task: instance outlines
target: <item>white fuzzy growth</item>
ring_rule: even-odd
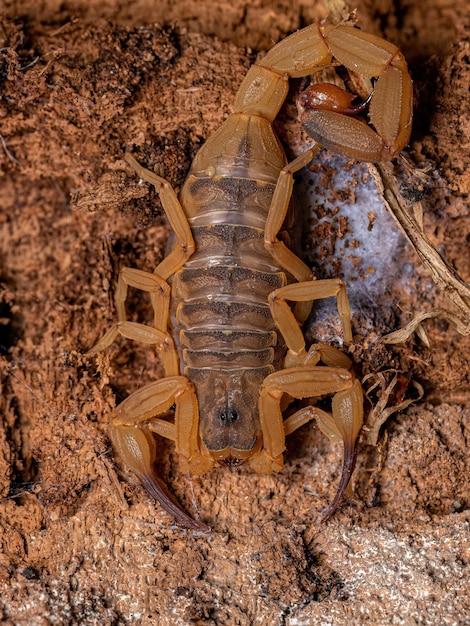
[[[307,263],[314,267],[318,278],[331,278],[340,276],[346,283],[352,311],[364,315],[373,326],[374,320],[369,318],[372,310],[375,318],[381,315],[381,309],[388,308],[393,305],[392,290],[401,283],[402,287],[409,284],[412,269],[401,261],[406,240],[388,212],[365,163],[353,162],[343,157],[322,151],[315,160],[312,169],[304,168],[297,179],[296,196],[307,223],[307,237],[303,239],[308,241]],[[319,302],[315,305],[316,319],[324,319],[335,311],[335,301]],[[314,238],[323,223],[331,234],[326,240]],[[318,217],[319,206],[326,212],[324,217]],[[325,247],[331,249],[331,253],[324,256]]]

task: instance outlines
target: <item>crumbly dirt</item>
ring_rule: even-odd
[[[377,447],[361,445],[354,483],[355,494],[326,525],[318,522],[321,511],[334,494],[342,455],[310,424],[289,438],[285,468],[277,475],[258,475],[245,468],[218,468],[199,479],[181,473],[172,445],[161,444],[160,471],[185,508],[214,529],[210,535],[198,535],[178,527],[114,458],[106,431],[111,410],[128,394],[161,375],[158,357],[152,350],[122,339],[96,358],[83,356],[115,319],[113,296],[117,273],[123,265],[152,270],[162,258],[168,231],[155,190],[139,183],[122,158],[126,148],[150,168],[157,168],[178,190],[197,149],[233,109],[234,92],[256,55],[291,31],[327,14],[326,6],[316,2],[171,1],[2,0],[0,28],[0,242],[0,620],[6,624],[278,625],[321,624],[470,624],[469,341],[441,319],[425,322],[430,348],[414,338],[404,345],[385,347],[377,339],[433,306],[449,306],[411,250],[401,243],[383,290],[376,291],[373,302],[353,310],[356,339],[353,355],[363,375],[398,370],[405,395],[414,393],[414,381],[424,386],[424,398],[388,420]],[[470,190],[469,48],[466,0],[359,1],[357,5],[361,26],[402,46],[415,81],[417,115],[408,155],[418,166],[430,165],[423,203],[425,232],[465,281],[470,279],[468,195]],[[130,293],[130,318],[149,321],[150,305],[140,294]]]

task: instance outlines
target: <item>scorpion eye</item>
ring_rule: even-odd
[[[220,421],[221,421],[226,424],[231,424],[238,420],[239,419],[239,415],[237,411],[229,409],[225,410],[220,411],[219,416]]]

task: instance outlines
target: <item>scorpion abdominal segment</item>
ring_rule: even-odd
[[[260,208],[261,212],[266,217],[273,190],[264,192],[266,182],[275,185],[281,170],[286,163],[286,157],[268,119],[244,113],[231,115],[209,140],[204,144],[195,157],[187,180],[181,192],[181,201],[190,219],[198,214],[198,205],[202,203],[213,211],[220,211],[219,199],[229,211],[239,211],[241,206],[236,204],[238,189],[237,183],[242,186],[241,194],[249,200],[247,205],[256,210],[258,196],[265,196]],[[243,192],[247,187],[252,193]]]

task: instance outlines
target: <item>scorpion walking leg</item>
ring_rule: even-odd
[[[188,260],[195,250],[195,246],[189,223],[178,199],[172,187],[166,180],[154,173],[144,168],[130,155],[126,154],[125,159],[135,170],[140,178],[154,185],[160,197],[162,204],[171,227],[174,232],[176,240],[174,247],[170,253],[157,267],[154,273],[165,279],[165,280],[175,273]]]
[[[309,163],[318,151],[319,147],[315,146],[304,153],[283,168],[280,173],[273,196],[265,225],[264,240],[265,248],[272,254],[273,258],[299,281],[304,281],[312,278],[311,270],[281,241],[277,239],[277,235],[284,222],[291,198],[294,182],[293,175]]]
[[[284,308],[284,312],[273,310],[273,316],[278,325],[281,320],[277,319],[281,314],[285,324],[291,327],[291,332],[296,332],[299,342],[304,343],[302,334],[298,326],[298,321],[303,322],[309,315],[313,300],[336,295],[338,308],[341,318],[346,343],[352,341],[352,336],[350,324],[350,312],[345,285],[339,280],[312,281],[313,276],[309,268],[282,242],[278,240],[277,235],[285,219],[293,189],[293,174],[309,163],[318,151],[319,147],[315,146],[284,167],[280,174],[273,196],[265,227],[264,240],[265,248],[270,251],[275,260],[279,263],[298,280],[299,284],[289,286],[283,297],[289,298],[288,293],[296,294],[293,299],[297,302],[295,311],[296,315],[290,319],[290,310],[284,300],[284,306],[281,299],[278,308]]]
[[[120,271],[115,298],[118,317],[119,321],[126,321],[126,316],[125,303],[129,286],[149,293],[154,313],[154,327],[160,330],[165,331],[168,327],[169,308],[170,298],[170,287],[166,281],[158,275],[133,268],[125,267]]]
[[[157,344],[166,376],[173,376],[178,374],[178,362],[177,353],[173,340],[166,330],[168,325],[170,294],[170,288],[166,281],[157,275],[131,268],[123,268],[120,273],[116,293],[116,305],[119,321],[112,326],[98,342],[95,346],[88,351],[84,356],[90,356],[102,351],[111,345],[118,335],[148,344]],[[150,293],[154,314],[154,327],[143,324],[126,321],[125,301],[128,286]]]
[[[342,475],[335,498],[323,513],[323,518],[327,519],[337,507],[347,487],[355,465],[357,443],[363,420],[363,395],[360,383],[349,370],[352,365],[350,359],[336,348],[323,344],[316,344],[306,352],[304,339],[296,318],[285,300],[304,301],[337,295],[346,337],[351,335],[351,331],[348,313],[349,308],[345,288],[341,281],[328,280],[299,283],[286,286],[274,291],[269,297],[271,312],[288,346],[286,362],[290,367],[270,375],[264,381],[260,397],[260,417],[263,434],[264,449],[256,462],[260,467],[264,463],[267,469],[278,466],[285,444],[285,436],[312,419],[316,419],[321,431],[333,441],[342,441],[344,450]],[[335,393],[332,402],[332,415],[315,407],[303,408],[283,422],[281,404],[284,394],[295,398],[316,397]],[[323,362],[327,367],[317,366],[318,361]]]
[[[283,335],[289,350],[286,360],[289,366],[302,364],[305,356],[305,341],[297,319],[293,314],[286,300],[298,302],[309,302],[320,299],[336,296],[338,310],[342,323],[345,342],[349,344],[352,340],[352,331],[350,321],[350,308],[345,283],[340,279],[325,279],[291,284],[274,291],[268,296],[268,300],[272,316]],[[296,358],[295,362],[289,359]]]
[[[110,433],[113,446],[127,466],[135,472],[148,492],[184,526],[197,530],[209,531],[208,527],[194,520],[184,512],[153,469],[156,458],[156,444],[153,433],[175,441],[176,447],[186,465],[186,470],[194,474],[205,473],[214,463],[199,450],[198,429],[199,416],[196,396],[191,384],[185,377],[177,376],[179,370],[177,353],[173,340],[168,331],[170,288],[166,280],[182,266],[194,251],[194,243],[187,219],[169,183],[155,174],[143,168],[130,156],[126,154],[126,159],[142,178],[155,185],[170,223],[176,235],[176,242],[172,251],[156,269],[153,274],[130,268],[124,268],[120,273],[116,295],[116,306],[119,320],[86,355],[94,354],[108,348],[118,335],[145,343],[158,345],[166,377],[135,392],[120,404],[114,411]],[[150,293],[154,314],[154,327],[126,321],[125,302],[129,286]],[[155,417],[169,409],[176,403],[175,424]]]
[[[277,236],[284,222],[292,195],[294,180],[294,174],[308,164],[312,160],[319,150],[319,146],[314,146],[287,165],[281,170],[272,199],[266,222],[264,234],[264,246],[272,255],[275,260],[299,281],[307,281],[313,278],[310,268],[289,249]],[[312,305],[311,301],[299,301],[296,307],[296,316],[299,321],[305,321],[310,313]]]
[[[131,268],[123,268],[120,273],[116,293],[116,305],[119,322],[112,326],[102,338],[85,356],[89,356],[108,348],[118,335],[135,340],[161,346],[161,356],[166,376],[176,375],[178,371],[177,353],[172,338],[167,332],[170,297],[170,287],[165,280],[176,272],[188,259],[194,251],[194,242],[188,221],[171,185],[164,179],[144,168],[131,156],[127,154],[124,158],[136,171],[141,178],[154,185],[159,193],[163,207],[177,239],[173,250],[157,267],[152,274]],[[154,314],[154,328],[126,321],[125,300],[129,286],[150,293]]]
[[[206,525],[192,519],[181,507],[154,470],[154,464],[156,457],[156,443],[153,432],[176,442],[176,451],[182,455],[189,465],[196,460],[196,468],[205,471],[208,467],[201,467],[201,456],[199,452],[197,427],[198,409],[196,396],[192,384],[183,376],[173,376],[152,383],[133,393],[115,409],[110,430],[110,436],[114,447],[126,465],[133,470],[151,496],[158,500],[167,511],[179,522],[187,528],[206,532],[210,530]],[[173,404],[177,405],[174,424],[155,417],[168,411]]]

